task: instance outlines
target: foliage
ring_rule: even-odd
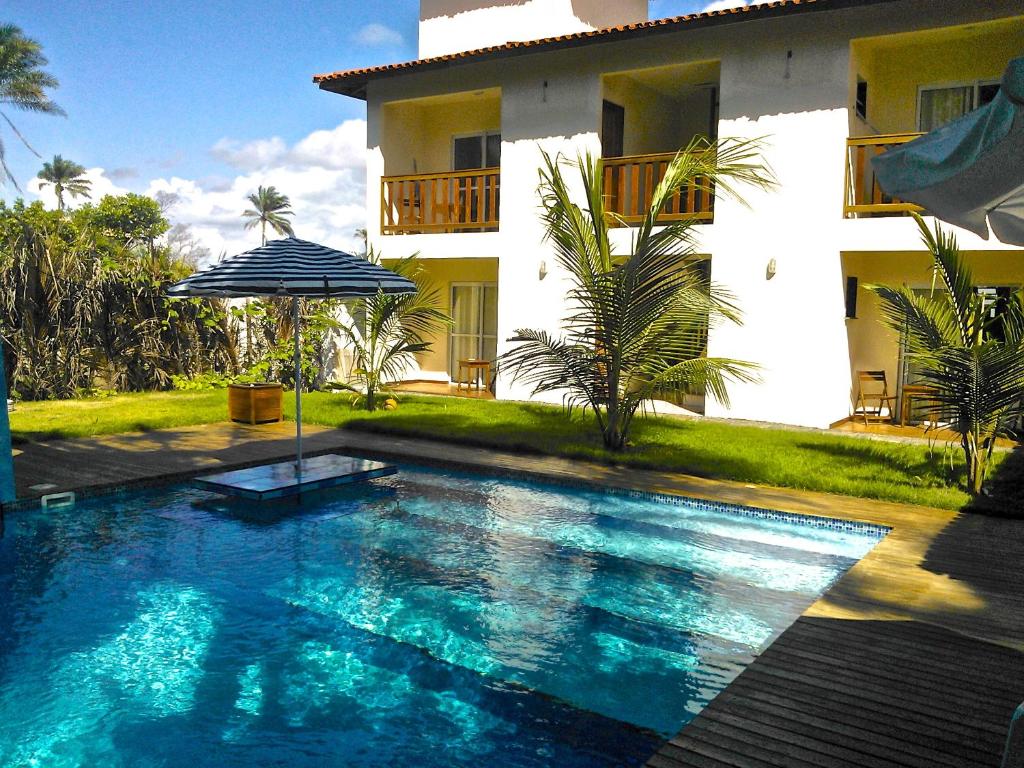
[[[567,418],[560,408],[536,403],[404,395],[399,410],[368,412],[352,405],[350,396],[316,391],[302,398],[304,423],[400,436],[420,437],[463,446],[475,446],[513,452],[559,456],[610,465],[604,480],[613,482],[615,472],[636,469],[658,470],[751,483],[841,494],[956,510],[968,502],[968,495],[956,486],[963,475],[962,461],[951,470],[942,455],[925,445],[910,445],[798,430],[735,425],[714,420],[687,420],[647,415],[635,420],[636,448],[625,453],[607,450],[596,432],[588,428],[590,417],[578,411]],[[227,412],[225,390],[120,395],[102,400],[21,403],[11,415],[12,432],[16,440],[105,434],[224,421]],[[1005,452],[995,452],[996,480],[1010,462]],[[284,398],[286,416],[293,416],[293,400]],[[1020,487],[1020,472],[1015,475],[1018,492]]]
[[[86,169],[79,164],[56,155],[52,161],[44,163],[42,170],[37,174],[37,178],[42,179],[44,184],[53,185],[59,209],[63,211],[65,207],[64,192],[69,193],[74,199],[80,196],[89,197],[90,181],[84,176]]]
[[[192,270],[173,260],[162,246],[138,247],[138,218],[123,218],[127,231],[118,230],[115,218],[99,227],[91,205],[71,214],[45,210],[39,201],[27,206],[19,200],[10,208],[0,202],[0,331],[11,390],[26,399],[72,398],[80,391],[97,388],[127,391],[167,388],[173,375],[192,375],[210,370],[237,373],[237,328],[223,302],[197,299],[173,302],[165,297],[166,286]],[[137,200],[123,201],[105,198],[104,210],[146,210]],[[149,224],[152,232],[167,226],[164,220]]]
[[[425,339],[451,323],[451,319],[443,312],[439,289],[428,283],[426,274],[416,255],[411,255],[388,266],[392,271],[413,281],[417,287],[417,293],[409,295],[391,295],[380,292],[364,300],[362,323],[354,318],[340,324],[342,336],[353,351],[356,360],[355,377],[360,384],[366,409],[372,411],[376,409],[378,398],[388,383],[400,380],[414,360],[415,355],[428,351],[432,344]],[[375,262],[379,259],[371,251],[369,259]]]
[[[737,196],[733,184],[750,184],[764,189],[773,186],[771,176],[757,160],[759,145],[756,141],[724,140],[712,143],[699,138],[675,156],[653,194],[651,205],[633,235],[631,255],[615,254],[608,231],[616,221],[606,208],[600,161],[588,155],[573,163],[581,175],[586,209],[575,204],[569,181],[563,176],[561,159],[544,155],[540,187],[546,236],[572,286],[567,296],[570,312],[563,320],[563,334],[557,337],[543,330],[519,329],[512,341],[516,345],[498,360],[504,370],[533,387],[534,393],[562,392],[570,412],[576,405],[592,411],[607,447],[618,451],[625,446],[635,414],[642,403],[656,394],[703,386],[720,401],[727,402],[727,380],[752,381],[755,367],[740,361],[705,356],[709,324],[724,320],[739,323],[739,313],[724,293],[713,286],[694,254],[692,236],[693,220],[672,221],[662,227],[657,218],[673,195],[697,185],[717,194]]]
[[[920,368],[922,380],[937,391],[932,399],[941,419],[960,437],[967,468],[967,490],[976,497],[982,490],[997,437],[1012,437],[1012,428],[1024,415],[1024,292],[1018,291],[996,311],[976,289],[976,284],[953,234],[942,230],[937,222],[933,231],[915,214],[924,243],[933,256],[935,272],[945,289],[924,297],[905,287],[872,286],[872,290],[879,296],[885,321],[893,330],[905,336],[909,359]]]
[[[20,28],[12,24],[0,24],[0,115],[21,142],[31,151],[38,156],[15,125],[3,107],[7,106],[26,111],[45,114],[64,115],[63,111],[47,94],[47,90],[58,87],[58,81],[42,69],[47,63],[40,44],[36,41],[25,36]],[[0,139],[0,180],[9,180],[17,189],[18,185],[6,162],[5,147]]]
[[[151,198],[133,193],[117,196],[105,195],[96,206],[84,206],[81,210],[79,216],[88,219],[89,224],[101,233],[121,246],[131,249],[141,246],[146,246],[151,256],[155,255],[154,248],[155,240],[169,230],[169,224],[161,210],[159,203]]]
[[[294,231],[288,217],[293,215],[289,198],[277,191],[274,186],[265,187],[259,186],[257,192],[249,195],[248,199],[253,207],[243,212],[242,216],[251,219],[245,224],[247,230],[260,225],[262,244],[266,245],[266,228],[268,223],[277,234],[282,235],[294,236]]]

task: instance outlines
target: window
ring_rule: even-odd
[[[865,80],[858,78],[856,86],[855,109],[857,117],[867,121],[868,84]]]
[[[500,166],[501,138],[500,133],[483,133],[466,136],[458,136],[453,138],[453,170],[457,171],[484,168],[495,168]]]
[[[919,88],[918,113],[918,131],[927,132],[936,129],[992,101],[999,90],[1000,85],[999,80],[993,81],[978,81],[947,86],[928,86]]]
[[[857,314],[858,294],[859,282],[858,277],[854,276],[848,276],[846,283],[846,313],[845,317],[848,319],[857,319]]]

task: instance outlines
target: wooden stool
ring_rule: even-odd
[[[471,388],[475,373],[476,386],[477,390],[489,389],[490,379],[491,362],[487,360],[468,358],[469,359],[459,359],[456,380],[456,389],[460,390],[465,382],[467,391]],[[464,383],[463,374],[464,369],[466,372],[466,377]],[[483,375],[483,383],[481,386],[481,372]]]

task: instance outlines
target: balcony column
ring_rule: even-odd
[[[839,235],[844,175],[841,161],[848,132],[847,83],[848,50],[842,41],[809,37],[795,39],[788,71],[785,50],[778,51],[779,67],[768,66],[764,50],[723,59],[720,136],[727,137],[765,138],[764,158],[778,176],[779,188],[766,192],[743,188],[749,209],[721,195],[716,201],[715,222],[709,234],[712,254],[712,280],[734,295],[745,319],[742,326],[725,323],[710,330],[709,355],[750,361],[760,365],[761,383],[730,385],[731,408],[708,398],[707,415],[825,427],[848,414],[851,383],[848,344],[844,316],[843,282]]]
[[[575,159],[578,153],[600,154],[601,85],[599,75],[567,71],[560,72],[543,71],[522,73],[520,79],[503,87],[501,197],[501,251],[499,258],[498,354],[510,348],[507,340],[519,328],[535,328],[556,332],[567,313],[565,298],[569,285],[555,260],[553,248],[544,241],[544,231],[540,216],[538,190],[538,170],[543,164],[541,149],[554,156],[561,152],[567,159]],[[500,375],[497,385],[498,398],[528,399],[531,389]],[[578,183],[579,172],[566,167],[565,176],[572,183]],[[548,393],[543,397],[552,402],[562,402],[560,393]]]

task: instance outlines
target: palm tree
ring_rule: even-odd
[[[266,245],[266,228],[268,224],[280,235],[294,236],[294,232],[290,221],[286,218],[293,215],[289,197],[278,192],[274,186],[264,187],[260,185],[256,193],[251,194],[247,197],[253,208],[243,212],[243,216],[251,219],[245,224],[247,230],[259,225],[261,229],[262,245]]]
[[[12,24],[2,24],[0,28],[0,115],[23,144],[39,158],[40,154],[31,147],[3,108],[6,105],[26,111],[49,114],[64,115],[64,111],[46,95],[46,89],[58,87],[58,81],[40,68],[48,64],[39,43],[25,36],[20,28]],[[20,191],[15,178],[6,163],[4,143],[0,139],[0,167],[3,179],[8,180]]]
[[[758,161],[759,141],[721,140],[712,143],[700,137],[675,156],[653,194],[651,205],[634,233],[631,256],[614,253],[608,229],[619,221],[606,210],[600,161],[588,155],[571,164],[580,170],[587,206],[584,210],[574,202],[559,161],[545,154],[540,186],[545,234],[572,286],[567,296],[570,312],[563,320],[563,334],[556,337],[543,330],[519,329],[510,341],[516,345],[499,358],[499,365],[517,379],[533,386],[534,393],[562,392],[568,409],[578,406],[592,410],[606,447],[620,451],[626,444],[634,415],[643,402],[663,392],[702,387],[727,404],[726,380],[754,381],[754,367],[746,362],[705,356],[708,325],[723,320],[739,322],[739,313],[722,292],[714,288],[694,257],[691,220],[660,223],[657,216],[676,193],[693,187],[737,197],[733,183],[747,183],[766,189],[774,185],[770,172]]]
[[[74,198],[81,196],[88,198],[91,182],[84,177],[85,171],[84,167],[72,161],[63,159],[60,155],[56,155],[51,162],[44,163],[42,170],[37,174],[37,178],[42,179],[44,184],[52,184],[57,198],[58,209],[63,211],[65,207],[63,193],[67,192]]]
[[[429,351],[433,343],[425,339],[451,323],[451,319],[443,312],[439,289],[428,283],[425,273],[416,256],[411,255],[388,267],[393,271],[413,281],[417,287],[417,293],[409,295],[391,295],[380,292],[364,299],[364,312],[350,311],[350,321],[340,323],[340,330],[354,352],[356,376],[363,388],[366,409],[372,411],[376,409],[378,396],[388,383],[399,380],[408,369],[417,354]],[[375,263],[378,258],[371,252],[367,257]]]
[[[923,241],[934,258],[934,270],[944,289],[923,297],[906,287],[870,286],[879,299],[886,324],[906,339],[907,358],[920,368],[922,379],[936,390],[931,399],[941,421],[960,437],[967,469],[967,489],[973,497],[981,494],[997,437],[1011,436],[1014,425],[1024,414],[1024,291],[1018,291],[1003,302],[999,312],[993,312],[991,304],[975,289],[974,279],[958,248],[955,236],[935,225],[934,232],[915,214]]]
[[[243,212],[242,216],[251,219],[245,224],[246,229],[254,228],[258,224],[261,228],[261,245],[267,245],[266,228],[268,224],[280,235],[294,236],[294,232],[290,221],[286,218],[293,215],[289,197],[278,192],[274,186],[265,187],[259,186],[257,192],[249,195],[248,199],[253,207]],[[250,301],[245,299],[246,351],[247,366],[251,363],[252,342]],[[284,322],[288,322],[287,307],[278,307]]]

